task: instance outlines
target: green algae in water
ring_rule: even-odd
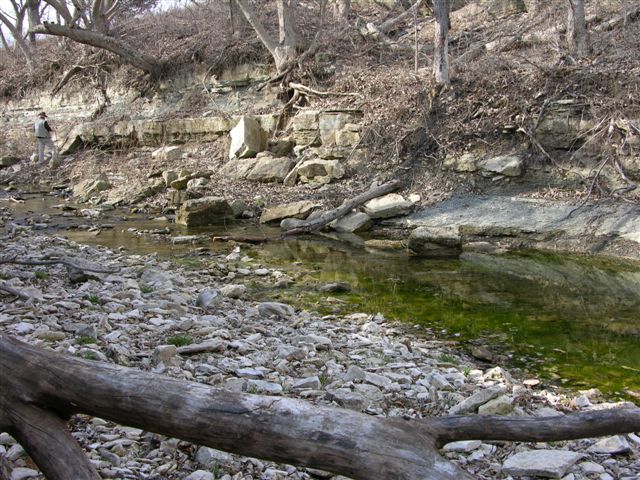
[[[284,244],[266,246],[258,256],[263,263],[301,270],[308,268],[307,276],[319,284],[340,281],[350,283],[352,291],[346,294],[330,294],[348,304],[327,301],[327,294],[320,294],[304,286],[292,291],[290,301],[301,303],[325,313],[344,313],[348,311],[381,312],[388,318],[424,325],[446,336],[463,340],[488,339],[495,349],[509,354],[509,365],[522,367],[529,371],[573,388],[595,387],[612,396],[640,390],[640,320],[637,313],[640,309],[640,267],[635,263],[595,258],[559,256],[535,252],[500,257],[467,253],[457,261],[428,261],[400,255],[376,255],[361,250],[314,242],[289,242]]]
[[[285,270],[297,278],[290,288],[274,290],[260,281],[255,284],[254,298],[259,301],[269,297],[326,313],[381,312],[388,318],[422,325],[443,336],[464,340],[487,339],[497,351],[511,355],[509,365],[522,367],[573,388],[597,387],[609,395],[627,391],[640,392],[640,268],[637,263],[586,257],[575,257],[533,252],[504,256],[493,256],[466,253],[458,261],[430,261],[411,258],[401,253],[373,253],[341,243],[314,240],[292,239],[284,242],[271,243],[250,252],[252,257],[266,266]],[[64,233],[77,241],[102,245],[112,248],[123,246],[133,253],[153,253],[174,259],[193,251],[195,245],[177,245],[128,232],[129,227],[152,230],[166,227],[168,223],[141,216],[130,216],[123,222],[122,212],[116,211],[100,219],[100,223],[114,223],[116,228],[99,233],[74,230]],[[201,234],[220,235],[249,234],[278,237],[279,229],[260,228],[253,231],[241,225],[189,230],[170,224],[173,235]],[[309,287],[308,282],[321,283],[348,281],[353,291],[345,294],[322,294]],[[37,197],[24,206],[24,210],[60,213],[50,207],[61,199]],[[88,221],[80,217],[54,217],[53,230]],[[198,262],[191,257],[178,261],[196,269]]]

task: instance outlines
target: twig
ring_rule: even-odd
[[[608,163],[609,159],[605,158],[599,167],[593,180],[588,191],[587,195],[583,201],[576,207],[569,212],[566,219],[570,218],[573,213],[583,207],[588,201],[592,194],[593,189],[600,174],[605,165]]]
[[[315,95],[320,97],[335,96],[361,96],[361,93],[347,93],[326,91],[322,91],[316,90],[301,84],[290,82],[289,86],[295,90],[300,92],[306,95]]]
[[[3,291],[15,296],[23,300],[29,300],[30,296],[21,291],[7,285],[6,284],[5,282],[1,282],[0,285],[0,291]]]
[[[98,273],[114,273],[120,271],[119,267],[113,268],[104,268],[93,266],[82,265],[69,260],[61,259],[52,260],[36,259],[29,259],[23,260],[17,259],[15,255],[11,257],[0,258],[0,264],[8,263],[22,265],[30,265],[35,266],[60,264],[65,266],[83,271]]]

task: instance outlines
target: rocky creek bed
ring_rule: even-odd
[[[0,264],[2,283],[27,295],[24,300],[0,291],[0,331],[32,344],[92,360],[116,363],[236,391],[301,398],[313,403],[338,406],[377,415],[417,418],[430,415],[481,414],[547,416],[612,407],[629,408],[633,403],[608,403],[596,390],[561,394],[534,379],[518,379],[501,367],[480,366],[449,343],[429,338],[422,328],[401,324],[370,311],[340,316],[324,316],[280,303],[250,301],[246,285],[255,279],[285,288],[292,280],[285,273],[259,265],[239,248],[226,254],[201,253],[207,267],[194,270],[151,255],[131,255],[109,249],[78,244],[60,236],[39,234],[35,229],[13,225],[8,210],[2,212],[5,229],[2,238],[2,257],[63,259],[117,269],[116,273],[80,275],[61,264],[38,266]],[[242,457],[86,416],[75,416],[71,423],[72,431],[104,478],[141,479],[287,479],[338,478],[326,473]],[[631,434],[548,444],[467,441],[446,445],[442,453],[479,479],[533,478],[544,477],[571,479],[636,479],[640,477],[640,436]],[[11,480],[43,478],[23,450],[8,434],[1,434],[0,453],[13,469]]]

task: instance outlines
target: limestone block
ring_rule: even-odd
[[[373,222],[370,216],[363,212],[352,212],[331,224],[331,227],[338,232],[353,233],[370,230]]]
[[[408,214],[413,207],[413,203],[405,199],[399,194],[392,193],[366,202],[364,206],[364,211],[373,219],[394,217]]]
[[[527,11],[526,6],[524,0],[485,0],[483,4],[487,5],[491,14],[500,17],[504,17],[520,13],[523,13]]]
[[[256,154],[264,150],[266,146],[264,132],[258,121],[250,117],[242,116],[237,125],[230,131],[231,139],[231,145],[229,153],[229,158],[240,158],[255,157]]]
[[[443,164],[444,167],[459,173],[470,172],[475,172],[477,168],[478,157],[472,153],[466,153],[460,156],[447,156],[444,161]]]
[[[174,170],[167,170],[162,172],[162,177],[165,183],[165,186],[169,187],[173,181],[177,180],[178,178],[178,172]]]
[[[541,450],[543,449],[518,453],[508,458],[503,465],[502,473],[516,477],[525,476],[537,476],[551,478],[562,478],[571,467],[584,456],[582,454],[565,450]]]
[[[511,413],[514,409],[512,399],[505,395],[502,395],[478,407],[478,413],[481,415],[507,415]]]
[[[337,144],[336,137],[337,132],[344,129],[347,124],[359,123],[359,119],[361,112],[357,113],[335,112],[322,112],[319,116],[319,128],[321,141],[323,145],[333,145]]]
[[[188,195],[186,191],[182,190],[172,190],[167,191],[167,200],[170,205],[175,206],[180,205],[188,200]]]
[[[410,234],[408,241],[408,249],[416,255],[427,258],[457,258],[462,252],[462,240],[456,228],[419,227]]]
[[[270,156],[263,156],[256,161],[251,170],[247,172],[246,178],[249,180],[270,183],[268,182],[282,183],[285,178],[294,167],[296,162],[293,159],[286,157],[275,158]]]
[[[478,162],[478,166],[485,175],[502,175],[512,177],[516,177],[522,175],[524,167],[524,161],[519,155],[505,155],[489,158]]]
[[[237,158],[230,160],[224,164],[220,171],[224,176],[235,179],[242,179],[246,178],[248,174],[254,167],[258,160],[254,158],[250,159],[243,159]]]
[[[152,154],[152,158],[163,161],[174,161],[178,160],[182,158],[183,151],[181,147],[177,146],[164,146],[155,150]]]
[[[97,177],[88,179],[74,186],[73,191],[73,196],[84,200],[102,191],[108,190],[112,187],[106,175],[102,174]]]
[[[341,147],[358,145],[360,141],[361,137],[360,132],[350,130],[346,129],[338,130],[335,134],[335,141],[336,145]]]
[[[306,161],[297,168],[297,175],[301,182],[308,183],[316,183],[325,184],[329,183],[333,180],[342,178],[345,174],[345,170],[341,163],[337,160],[329,160],[315,159]]]
[[[305,110],[297,113],[292,120],[292,124],[294,131],[307,130],[311,130],[316,131],[319,127],[319,112],[315,110]]]
[[[292,218],[305,219],[316,207],[315,203],[308,201],[299,201],[291,203],[271,206],[264,209],[260,219],[260,223],[276,222],[286,218]]]
[[[4,168],[9,167],[16,164],[20,162],[20,158],[19,158],[15,156],[4,156],[0,157],[0,168]]]
[[[578,103],[572,100],[566,101],[558,101],[548,106],[534,133],[541,145],[547,149],[562,149],[567,150],[578,147],[583,143],[584,139],[580,138],[582,133],[587,132],[591,123],[585,120],[590,118],[588,107],[582,103]]]
[[[205,197],[198,199],[188,200],[182,205],[176,216],[176,223],[188,226],[199,226],[216,224],[221,223],[233,218],[233,211],[231,207],[225,199],[221,197]]]

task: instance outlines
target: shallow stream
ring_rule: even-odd
[[[265,266],[289,272],[298,279],[285,291],[257,282],[251,286],[257,298],[270,298],[312,308],[327,314],[360,311],[383,314],[387,317],[421,325],[421,330],[440,338],[459,341],[467,345],[482,343],[498,356],[498,364],[509,367],[520,367],[528,373],[571,388],[600,388],[605,394],[636,399],[640,393],[640,264],[626,261],[535,253],[500,256],[466,253],[458,260],[438,261],[413,258],[402,252],[368,250],[352,237],[351,243],[321,236],[268,243],[248,248],[252,257]],[[172,244],[169,237],[198,234],[217,235],[253,235],[278,236],[278,230],[238,225],[228,225],[188,231],[164,220],[115,210],[100,213],[85,208],[63,211],[60,207],[65,200],[47,195],[30,195],[20,204],[3,200],[0,205],[15,210],[17,224],[29,222],[37,228],[60,234],[78,242],[104,245],[113,249],[123,247],[130,253],[146,254],[155,252],[159,255],[194,259],[195,248],[217,248],[209,240],[202,243]],[[347,282],[351,290],[343,293],[322,293],[312,287],[332,282]]]

